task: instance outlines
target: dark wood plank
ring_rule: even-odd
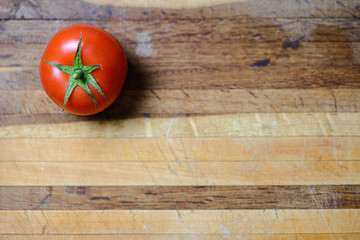
[[[123,43],[128,55],[130,68],[127,89],[211,89],[234,88],[310,88],[327,87],[346,88],[359,87],[360,71],[358,67],[360,46],[359,37],[356,32],[360,21],[349,19],[315,19],[295,21],[287,19],[268,20],[242,16],[237,19],[212,19],[161,21],[157,19],[150,21],[100,21],[95,23],[87,21],[6,21],[0,23],[0,48],[1,52],[0,61],[1,70],[0,85],[2,89],[41,89],[37,69],[42,54],[47,42],[54,33],[65,26],[77,23],[86,23],[95,24],[111,32]],[[144,45],[153,49],[149,56],[144,56],[138,48]],[[312,31],[302,31],[303,25]],[[38,29],[29,31],[35,24]],[[142,37],[149,38],[145,41]]]
[[[102,187],[92,186],[78,186],[56,187],[47,186],[39,187],[0,187],[0,210],[28,210],[32,209],[53,210],[81,210],[118,209],[127,210],[131,209],[180,210],[191,209],[195,210],[202,209],[210,210],[221,209],[351,209],[360,209],[360,200],[357,194],[360,190],[360,185],[315,185],[311,186],[296,185],[292,186],[169,186],[106,186]]]
[[[360,49],[360,43],[303,43],[308,46],[296,49],[282,49],[282,43],[260,43],[238,44],[234,43],[224,44],[218,44],[214,43],[208,44],[204,43],[200,45],[195,43],[160,43],[146,44],[142,43],[126,45],[125,47],[130,62],[144,68],[159,69],[179,74],[184,71],[192,71],[196,74],[196,69],[209,68],[213,70],[223,69],[227,70],[236,68],[249,67],[283,66],[290,67],[294,66],[309,67],[315,68],[320,66],[324,67],[345,66],[357,65],[358,58],[353,54]],[[38,66],[43,52],[46,47],[45,45],[23,44],[16,44],[12,46],[2,46],[2,54],[0,58],[0,67],[28,67]]]
[[[0,23],[0,44],[1,48],[0,66],[4,67],[13,66],[38,66],[42,53],[53,34],[67,26],[79,23],[95,25],[107,30],[116,36],[123,45],[131,61],[143,67],[160,67],[173,69],[178,68],[186,69],[195,66],[205,66],[209,68],[229,66],[236,67],[253,66],[257,67],[282,65],[322,66],[326,65],[337,66],[357,65],[359,61],[358,57],[360,36],[355,32],[359,25],[359,21],[351,19],[334,19],[287,20],[281,19],[269,20],[243,16],[239,19],[201,19],[197,22],[186,20],[162,21],[158,20],[148,21],[95,21],[7,21]],[[29,31],[35,24],[38,29]]]
[[[129,20],[117,21],[113,20],[109,21],[99,20],[100,21],[81,20],[77,21],[51,20],[16,20],[0,21],[0,28],[1,34],[0,41],[2,45],[13,45],[17,43],[30,44],[46,44],[55,33],[65,27],[76,24],[85,24],[94,25],[104,29],[110,32],[121,41],[124,45],[137,43],[142,41],[138,39],[138,34],[146,31],[149,35],[149,42],[154,43],[222,43],[270,43],[279,42],[282,47],[296,49],[300,47],[302,42],[349,42],[360,41],[360,36],[356,33],[359,26],[359,20],[342,18],[334,19],[322,18],[300,19],[285,19],[279,18],[271,19],[250,17],[247,15],[239,15],[237,19],[205,18],[198,16],[197,21],[190,19],[180,19],[168,20],[154,19],[146,21],[139,19],[136,21]],[[36,25],[36,29],[31,28]]]
[[[106,240],[161,240],[178,239],[201,240],[210,240],[227,238],[232,239],[258,240],[262,239],[271,240],[315,240],[327,240],[331,239],[346,240],[360,240],[360,233],[288,233],[238,233],[232,233],[230,238],[228,236],[225,228],[225,233],[219,234],[211,234],[213,233],[201,234],[195,233],[191,234],[187,233],[183,234],[179,233],[169,234],[148,234],[142,233],[120,234],[79,234],[56,234],[52,235],[48,234],[37,234],[31,235],[17,234],[1,235],[4,236],[1,240],[70,240],[68,239],[77,240],[99,240],[97,239]],[[224,223],[221,218],[218,220],[220,225]],[[330,219],[333,216],[329,216]]]
[[[319,89],[233,89],[221,90],[223,89],[205,90],[131,90],[125,89],[118,100],[106,112],[109,114],[163,114],[161,116],[179,114],[183,115],[190,114],[220,114],[243,113],[285,113],[308,112],[360,112],[360,89],[329,89],[321,88]],[[0,110],[0,115],[56,114],[61,113],[61,108],[51,101],[44,91],[40,90],[9,90],[5,91],[0,91]]]
[[[20,163],[36,161],[44,163],[54,162],[83,162],[84,168],[88,163],[99,162],[105,163],[110,162],[137,162],[143,160],[148,163],[155,162],[162,162],[166,164],[176,161],[180,163],[188,161],[197,163],[205,162],[209,163],[219,161],[225,164],[229,162],[251,162],[255,165],[259,161],[285,161],[290,164],[301,159],[305,164],[309,161],[326,161],[325,166],[332,161],[338,162],[340,167],[345,167],[346,162],[360,160],[360,151],[358,147],[360,143],[360,137],[266,137],[260,138],[256,137],[250,138],[131,138],[104,138],[34,138],[30,139],[22,138],[0,138],[0,162],[13,162]]]
[[[187,68],[183,68],[180,63],[178,68],[155,67],[150,68],[142,67],[130,61],[129,72],[124,89],[129,90],[155,90],[198,89],[216,89],[225,91],[228,89],[290,89],[297,88],[304,89],[327,88],[360,88],[360,68],[357,66],[339,66],[335,67],[321,66],[270,66],[264,67],[236,66],[227,66],[223,67],[215,66],[194,66]],[[0,90],[42,90],[37,67],[29,69],[17,68],[0,68]]]
[[[172,18],[191,18],[200,14],[205,17],[235,17],[241,14],[247,14],[262,17],[289,17],[287,18],[310,17],[339,18],[343,17],[348,18],[360,17],[357,1],[345,0],[338,0],[335,2],[328,2],[320,0],[304,1],[296,1],[291,4],[286,0],[274,0],[269,3],[265,0],[255,1],[247,1],[230,4],[191,9],[186,11],[179,11],[172,9],[149,8],[145,9],[133,8],[128,9],[123,7],[105,4],[93,4],[82,1],[61,0],[59,1],[34,0],[30,1],[14,1],[0,0],[2,11],[0,17],[3,19],[85,19],[97,20],[104,19],[150,19],[155,17],[163,19]],[[156,3],[150,6],[157,7]],[[168,7],[173,7],[169,3]]]

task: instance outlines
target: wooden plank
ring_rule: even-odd
[[[0,211],[0,221],[4,224],[0,226],[0,234],[124,234],[219,234],[229,236],[233,234],[252,233],[258,234],[281,233],[330,233],[358,233],[359,229],[360,210],[351,209],[347,210],[230,210],[193,210],[182,210],[178,211],[172,210],[157,211],[153,210],[135,210],[81,211]]]
[[[89,162],[0,162],[0,186],[39,186],[48,185],[53,186],[76,185],[84,186],[97,185],[101,186],[110,185],[129,185],[133,186],[144,185],[189,186],[194,185],[198,186],[223,185],[293,185],[316,184],[320,185],[360,184],[360,161],[293,161],[223,162],[205,162],[176,161],[172,162]]]
[[[211,114],[244,113],[260,113],[281,112],[285,113],[294,112],[356,112],[360,111],[360,89],[266,89],[262,90],[252,89],[207,90],[125,90],[120,98],[111,109],[108,113],[117,114],[133,113],[142,114],[146,113],[151,114],[198,114],[202,113]],[[54,103],[50,99],[43,90],[28,90],[6,91],[0,90],[0,100],[3,104],[0,107],[0,114],[57,114],[61,112],[61,108]]]
[[[289,89],[330,88],[334,89],[341,88],[360,88],[360,71],[358,66],[334,66],[330,67],[326,66],[300,66],[296,65],[286,66],[273,66],[269,65],[265,67],[233,66],[196,66],[199,64],[194,62],[194,66],[185,68],[179,64],[172,67],[153,66],[149,67],[140,67],[135,63],[130,63],[129,68],[129,74],[124,89],[129,90],[149,89],[153,90],[162,89],[197,89],[201,90],[210,89],[219,89],[226,91],[238,88],[245,89]],[[37,67],[12,67],[10,68],[0,68],[0,86],[2,90],[38,90],[42,89]]]
[[[267,43],[271,44],[278,43],[278,46],[284,50],[297,50],[301,47],[307,48],[314,46],[320,48],[349,46],[345,43],[355,42],[359,42],[360,38],[355,32],[359,26],[359,22],[357,19],[327,18],[292,19],[282,18],[258,18],[245,15],[239,15],[235,18],[219,18],[203,17],[200,15],[195,15],[196,19],[162,19],[156,18],[143,20],[139,19],[110,20],[89,21],[85,20],[68,21],[52,20],[12,20],[0,22],[1,30],[0,44],[8,47],[17,44],[20,46],[33,44],[41,46],[47,44],[51,37],[58,31],[70,25],[77,24],[85,24],[94,25],[107,30],[113,34],[125,46],[130,46],[144,41],[150,43],[159,43],[167,45],[177,43],[197,44],[200,49],[207,46],[212,43],[223,44],[238,43],[238,46],[245,46],[240,43]],[[147,33],[146,38],[139,38],[139,34],[143,35]],[[32,28],[33,25],[37,25],[36,29]]]
[[[105,209],[110,210],[211,210],[234,209],[360,209],[360,200],[357,195],[360,190],[360,185],[320,185],[310,186],[292,185],[290,186],[177,186],[89,186],[77,186],[59,187],[55,186],[23,187],[0,187],[0,210],[100,210]]]
[[[308,17],[340,18],[344,17],[351,18],[359,16],[356,1],[346,0],[337,1],[333,3],[324,2],[320,0],[314,0],[310,2],[304,1],[300,1],[290,4],[285,0],[281,0],[271,1],[270,4],[264,1],[256,1],[252,0],[248,1],[215,0],[199,1],[181,1],[177,2],[159,1],[150,1],[138,0],[132,1],[114,0],[100,0],[102,1],[89,0],[78,2],[74,2],[70,9],[67,2],[62,0],[55,3],[46,1],[38,1],[29,3],[23,2],[12,2],[8,3],[2,7],[2,11],[1,18],[10,19],[73,19],[90,19],[94,20],[107,19],[129,19],[150,18],[155,15],[159,18],[189,18],[199,15],[207,17],[235,17],[239,14],[248,14],[254,16],[267,18],[278,17],[297,17],[301,18]],[[86,14],[91,11],[93,14]],[[86,13],[82,9],[87,9]]]
[[[185,116],[167,117],[143,115],[144,117],[109,115],[86,117],[73,116],[69,114],[50,115],[3,115],[0,119],[0,138],[7,138],[116,138],[159,137],[173,138],[178,137],[280,137],[295,137],[360,136],[360,113],[250,113],[248,114],[240,114]]]
[[[96,240],[100,239],[105,240],[172,240],[177,239],[200,240],[216,240],[223,239],[236,240],[240,239],[253,240],[260,240],[264,239],[271,240],[279,240],[277,239],[286,240],[311,240],[315,239],[320,240],[326,240],[330,239],[337,240],[358,240],[360,236],[360,233],[336,233],[318,234],[308,233],[300,234],[302,233],[290,234],[285,233],[281,234],[276,234],[270,233],[266,234],[232,234],[229,236],[226,234],[221,234],[216,234],[164,234],[160,235],[156,234],[135,234],[127,235],[129,234],[121,235],[123,234],[105,235],[98,234],[90,235],[0,235],[0,240]]]
[[[249,66],[257,68],[268,66],[290,66],[296,64],[303,67],[311,66],[313,68],[320,66],[346,66],[357,65],[359,60],[356,54],[360,51],[360,42],[332,43],[305,43],[297,49],[286,49],[282,48],[282,43],[240,43],[201,43],[203,44],[186,42],[174,43],[170,42],[166,43],[160,43],[156,42],[146,43],[139,41],[133,44],[123,45],[127,52],[130,63],[153,68],[156,67],[162,67],[165,71],[170,69],[176,72],[176,68],[181,66],[181,69],[194,69],[194,67],[205,67],[218,69],[223,67],[228,68],[239,68]],[[13,44],[8,46],[4,46],[0,48],[3,56],[0,60],[0,67],[6,67],[17,66],[26,67],[39,65],[42,54],[46,47],[46,44]],[[151,48],[149,53],[142,52],[144,43]]]
[[[250,87],[256,85],[255,77],[263,84],[268,84],[274,81],[281,82],[283,87],[290,82],[294,84],[301,82],[303,87],[314,86],[314,81],[321,86],[331,86],[342,85],[349,81],[349,86],[359,84],[359,70],[356,66],[351,72],[347,69],[328,69],[322,65],[329,64],[352,65],[358,63],[359,59],[357,59],[359,48],[357,41],[357,36],[351,33],[357,26],[357,21],[343,23],[341,29],[326,28],[335,24],[318,21],[312,24],[321,25],[321,31],[313,31],[312,38],[315,42],[310,43],[302,42],[302,47],[295,50],[287,47],[293,41],[291,36],[282,29],[278,31],[279,26],[291,29],[298,29],[290,23],[282,19],[279,23],[275,23],[269,33],[269,20],[264,21],[262,29],[259,29],[259,22],[255,22],[254,26],[248,26],[250,21],[236,21],[231,24],[235,27],[228,27],[230,42],[236,43],[224,45],[217,42],[213,44],[205,43],[205,39],[214,41],[214,36],[222,36],[228,23],[212,23],[213,20],[202,24],[186,21],[174,23],[170,20],[161,33],[157,23],[141,22],[137,30],[140,34],[128,34],[128,28],[133,28],[134,21],[127,22],[124,27],[119,27],[118,22],[105,22],[99,26],[112,32],[121,40],[128,52],[129,60],[132,65],[141,65],[141,72],[133,67],[135,74],[130,74],[131,78],[152,79],[146,83],[157,88],[170,87],[203,88],[204,84],[225,87]],[[4,54],[0,60],[6,65],[18,66],[22,64],[37,66],[46,43],[52,33],[47,30],[51,26],[56,31],[63,27],[68,26],[68,22],[45,21],[24,22],[14,21],[6,21],[1,39]],[[142,36],[145,29],[151,36],[150,44],[156,54],[150,58],[137,55],[136,48],[141,44],[146,44],[138,40],[138,35]],[[270,65],[264,70],[258,67],[247,69],[245,68],[267,58],[270,58]],[[239,36],[254,36],[258,38],[259,33],[265,34],[259,38],[268,43],[253,44],[256,39],[238,39]],[[239,35],[233,28],[243,28],[256,29],[259,32]],[[327,41],[339,41],[338,36],[347,36],[341,41],[348,41],[344,43],[337,42],[319,43],[322,36]],[[275,66],[276,71],[267,69],[274,65],[287,64],[283,71]],[[175,25],[175,31],[165,32],[169,25]],[[35,24],[39,30],[28,32],[29,27]],[[27,50],[22,51],[20,46],[13,46],[20,41]],[[304,66],[300,69],[291,70],[295,62],[299,69],[299,64]],[[189,29],[199,29],[199,32],[188,34]],[[309,63],[321,67],[314,69],[309,69]],[[185,79],[193,78],[195,72],[197,75],[196,80],[190,82]],[[278,39],[266,39],[266,37],[276,35]],[[324,77],[329,78],[329,73],[332,79],[324,81]],[[239,45],[240,41],[250,43]],[[199,47],[199,38],[203,42]],[[116,33],[121,29],[126,32]],[[300,27],[303,23],[295,23]],[[203,36],[204,33],[213,33]],[[339,79],[337,83],[333,78]],[[341,20],[335,22],[341,24]],[[159,24],[165,24],[160,20]],[[279,87],[279,83],[273,87]],[[278,32],[285,35],[280,36]],[[161,51],[154,49],[158,47]],[[150,70],[146,70],[146,65]],[[5,80],[9,81],[10,77]],[[178,51],[180,47],[182,51]]]
[[[357,240],[360,236],[360,234],[355,233],[345,234],[347,233],[333,234],[247,234],[233,235],[229,236],[223,233],[221,234],[209,235],[183,235],[179,234],[167,236],[161,235],[156,235],[154,236],[150,235],[116,236],[111,236],[109,237],[105,236],[101,236],[101,239],[106,240],[137,240],[141,239],[148,240],[174,240],[174,236],[181,239],[198,240],[206,240],[229,239],[241,239],[241,238],[249,240],[260,240],[265,238],[268,240],[279,240],[277,239],[286,240],[295,240],[299,239],[306,240],[314,239],[323,240],[331,239],[352,240]],[[95,240],[99,239],[98,236],[81,236],[77,235],[79,236],[74,236],[72,240],[84,240],[86,239],[91,240]]]
[[[98,234],[92,235],[0,235],[0,240],[96,240],[100,239],[105,240],[172,240],[177,239],[200,240],[216,240],[223,239],[236,240],[240,239],[253,240],[260,240],[264,239],[271,240],[279,240],[277,239],[286,240],[311,240],[315,239],[320,240],[326,240],[330,239],[337,240],[359,240],[360,234],[356,233],[339,233],[317,234],[300,233],[294,234],[275,234],[271,233],[267,234],[233,234],[229,236],[222,234],[213,234],[209,235],[205,234],[164,234],[160,235],[156,234],[141,234],[121,235],[123,234],[105,235]]]
[[[148,234],[144,235],[140,234],[122,235],[123,234],[105,235],[98,234],[86,235],[0,235],[0,240],[43,240],[83,240],[87,239],[92,240],[102,239],[107,240],[137,240],[141,239],[150,240],[171,240],[178,239],[201,240],[235,239],[258,240],[264,239],[273,240],[281,239],[282,240],[296,240],[300,239],[305,240],[314,239],[325,240],[329,239],[350,240],[358,240],[360,235],[356,233],[346,234],[339,233],[333,234],[271,234],[233,234],[229,236],[222,234],[213,234],[209,235],[203,234],[164,234],[160,235],[154,234]]]
[[[326,1],[249,0],[217,5],[220,1],[179,1],[169,6],[145,0],[136,8],[137,1],[84,0],[75,2],[69,7],[68,0],[52,1],[0,1],[0,90],[0,180],[11,184],[1,188],[0,201],[14,209],[0,211],[0,238],[35,239],[213,239],[360,239],[359,209],[338,209],[343,208],[358,208],[359,194],[359,118],[357,114],[359,103],[360,69],[359,2],[350,0]],[[60,29],[74,23],[95,24],[111,32],[123,43],[129,57],[130,71],[125,93],[115,106],[98,116],[81,118],[67,114],[58,114],[42,91],[37,68],[41,54],[51,36]],[[204,212],[189,199],[201,200],[203,196],[214,200],[205,202]],[[278,210],[302,206],[319,210]],[[20,203],[39,210],[24,212]],[[252,210],[221,211],[227,207]],[[154,195],[144,196],[145,189],[153,189]],[[112,205],[114,211],[97,211]],[[350,188],[350,184],[358,184],[352,191],[340,191]],[[164,210],[152,209],[152,202]],[[285,186],[272,186],[280,182]],[[44,189],[50,183],[56,183]]]
[[[339,160],[343,161],[350,160],[360,160],[360,137],[290,137],[282,137],[280,138],[168,138],[134,138],[130,139],[118,138],[64,138],[54,139],[50,138],[28,139],[10,139],[4,138],[0,139],[0,161],[4,162],[39,161],[43,162],[58,161],[65,161],[108,162],[114,161],[118,162],[146,161],[170,162],[177,161],[234,161],[269,161],[280,160],[284,161],[309,160]]]
[[[320,66],[329,65],[334,66],[339,65],[343,66],[356,65],[359,61],[358,57],[360,37],[355,33],[359,25],[358,21],[351,19],[322,19],[302,20],[280,19],[274,20],[245,17],[238,19],[201,19],[197,21],[191,20],[169,20],[163,21],[158,19],[147,21],[101,21],[97,22],[89,21],[41,21],[37,20],[25,21],[6,21],[0,24],[2,34],[0,38],[1,48],[0,66],[4,67],[15,66],[38,66],[42,54],[50,38],[59,30],[70,25],[79,23],[96,25],[109,31],[123,44],[130,61],[142,66],[158,66],[190,68],[201,65],[210,67],[229,66],[252,66],[265,59],[269,59],[272,66],[282,65]],[[35,25],[38,29],[29,31]],[[145,47],[150,51],[144,52]]]

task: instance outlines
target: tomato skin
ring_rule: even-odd
[[[81,86],[76,86],[69,98],[65,108],[68,112],[79,115],[90,115],[98,113],[102,111],[113,103],[119,96],[125,81],[128,69],[126,55],[120,43],[109,33],[100,28],[88,25],[74,25],[63,29],[54,35],[48,44],[43,54],[40,64],[40,78],[44,89],[47,94],[58,106],[62,108],[69,79],[69,75],[50,65],[43,60],[45,60],[58,63],[64,65],[72,66],[81,33],[83,34],[81,46],[81,53],[82,61],[85,66],[99,64],[103,67],[95,69],[91,74],[109,100],[102,96],[93,86],[89,84],[90,89],[94,96],[97,102],[97,108],[93,101]]]

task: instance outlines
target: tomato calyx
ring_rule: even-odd
[[[103,96],[108,100],[108,99],[99,86],[94,78],[91,74],[91,72],[100,67],[102,70],[102,66],[98,64],[85,66],[83,65],[81,57],[81,51],[82,31],[74,59],[73,66],[69,66],[45,60],[44,61],[50,65],[57,68],[61,71],[69,75],[70,76],[65,95],[62,111],[64,111],[66,105],[69,98],[76,86],[79,86],[85,90],[85,91],[94,102],[97,108],[97,102],[90,89],[88,84],[90,84]]]
[[[78,70],[75,70],[74,74],[72,76],[73,78],[77,79],[81,78],[80,79],[83,77],[84,73],[81,69],[76,69]]]

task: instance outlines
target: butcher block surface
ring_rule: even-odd
[[[321,1],[253,0],[231,1],[227,0],[195,1],[98,0],[70,1],[21,0],[17,1],[0,0],[0,240],[144,240],[283,239],[337,239],[352,240],[360,238],[360,0]],[[62,111],[45,93],[40,82],[38,68],[41,56],[48,42],[57,31],[74,24],[88,24],[100,27],[113,34],[123,46],[128,58],[129,72],[122,94],[116,102],[102,113],[92,116],[76,116]]]

